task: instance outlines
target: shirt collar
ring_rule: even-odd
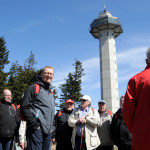
[[[81,107],[82,108],[79,110],[87,112],[89,111],[89,106],[86,110]]]

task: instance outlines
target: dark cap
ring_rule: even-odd
[[[66,103],[74,103],[73,100],[69,99],[67,101],[66,99]]]
[[[101,100],[97,103],[100,104],[101,103],[106,104],[105,100]]]

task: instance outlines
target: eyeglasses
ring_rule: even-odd
[[[50,75],[53,76],[55,74],[48,72],[42,72],[46,75]]]
[[[12,96],[10,95],[5,95],[4,93],[4,96]]]

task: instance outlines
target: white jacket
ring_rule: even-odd
[[[87,113],[85,117],[86,117],[85,132],[85,140],[87,148],[87,150],[92,150],[99,146],[100,145],[100,141],[97,133],[97,128],[99,121],[99,116],[98,111],[94,109],[93,111],[90,107],[89,109],[89,112]],[[71,138],[72,144],[72,148],[74,149],[75,144],[75,140],[77,129],[76,123],[80,116],[80,108],[78,108],[74,110],[70,116],[68,120],[68,122],[69,126],[73,127],[72,140]]]

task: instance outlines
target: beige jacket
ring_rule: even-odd
[[[85,140],[87,148],[87,150],[92,150],[99,146],[100,145],[100,141],[97,133],[97,128],[99,121],[99,116],[98,111],[94,109],[93,111],[90,107],[89,109],[89,112],[87,113],[85,117],[86,117],[85,132]],[[80,114],[80,108],[78,108],[74,110],[70,116],[68,120],[68,122],[69,126],[73,127],[72,140],[71,138],[72,144],[72,148],[74,149],[75,144],[75,140],[77,129],[76,123],[79,118]]]

